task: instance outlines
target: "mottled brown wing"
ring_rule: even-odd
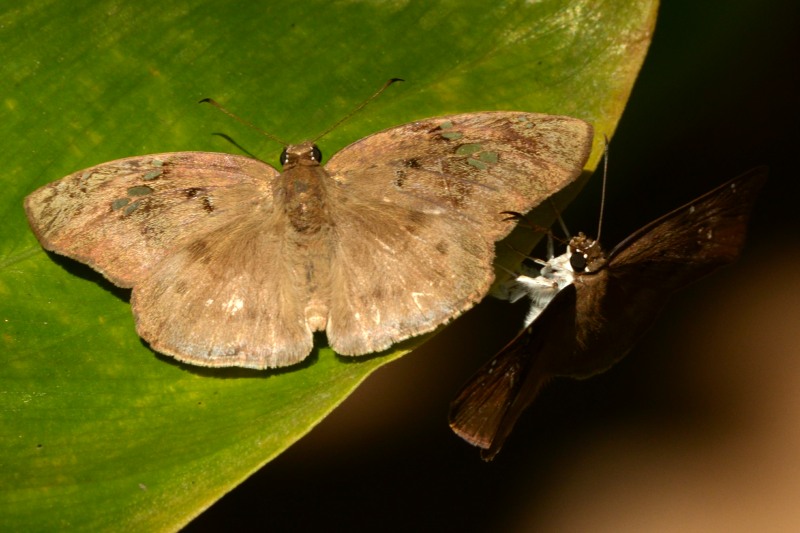
[[[195,239],[167,255],[147,277],[135,285],[131,301],[139,335],[150,343],[153,349],[189,363],[205,366],[238,366],[262,369],[290,365],[303,360],[313,348],[312,332],[306,322],[305,311],[307,303],[304,257],[288,242],[285,213],[260,206],[233,220],[229,224]]]
[[[430,331],[475,305],[487,292],[493,279],[494,242],[508,234],[514,225],[502,212],[526,212],[579,177],[590,150],[592,135],[590,124],[568,117],[509,112],[486,112],[433,118],[386,130],[356,142],[335,155],[326,167],[336,185],[331,190],[333,225],[339,236],[355,236],[336,240],[332,270],[332,301],[327,333],[331,345],[339,354],[356,355],[383,350],[398,341]]]
[[[88,264],[118,286],[131,287],[146,276],[149,271],[183,240],[197,237],[226,225],[233,219],[257,205],[271,202],[271,179],[279,173],[265,163],[246,157],[204,152],[180,152],[133,157],[102,164],[73,174],[34,191],[25,199],[25,207],[32,230],[45,248]]]

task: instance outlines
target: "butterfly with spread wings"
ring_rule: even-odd
[[[280,367],[303,361],[314,348],[313,332],[325,331],[329,345],[340,355],[359,355],[382,351],[399,341],[431,331],[466,311],[485,296],[493,280],[494,243],[508,234],[515,225],[498,214],[507,210],[526,212],[579,177],[590,151],[593,136],[590,124],[575,118],[519,112],[482,112],[424,119],[373,134],[342,149],[322,167],[320,150],[311,142],[288,146],[281,157],[282,172],[253,158],[218,153],[182,152],[133,157],[101,164],[42,187],[26,197],[25,207],[31,227],[44,248],[88,264],[118,286],[132,289],[131,303],[138,333],[153,349],[188,363],[205,366]]]

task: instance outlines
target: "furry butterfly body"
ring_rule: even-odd
[[[566,254],[550,259],[539,277],[518,277],[511,296],[529,295],[533,302],[524,331],[475,373],[451,404],[450,425],[457,434],[482,450],[481,456],[488,461],[499,451],[522,413],[534,400],[542,386],[550,379],[557,376],[584,378],[603,372],[627,354],[652,323],[673,292],[735,260],[743,247],[748,219],[758,193],[766,180],[766,168],[757,168],[736,178],[642,228],[627,238],[606,255],[597,242],[581,234],[571,240]]]
[[[502,219],[501,211],[527,211],[577,178],[588,156],[593,132],[587,123],[573,118],[515,112],[487,112],[432,118],[393,128],[367,137],[339,151],[323,168],[318,148],[310,143],[289,146],[282,157],[283,172],[252,158],[217,153],[183,152],[134,157],[97,165],[40,188],[27,197],[24,205],[33,231],[45,248],[88,264],[118,286],[133,288],[131,302],[138,334],[157,351],[189,363],[207,366],[281,367],[302,361],[313,348],[313,331],[325,331],[331,348],[342,355],[359,355],[384,350],[396,342],[431,331],[471,307],[485,295],[493,279],[494,242],[508,234],[514,225]]]

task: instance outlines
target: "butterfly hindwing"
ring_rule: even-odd
[[[481,367],[463,387],[451,404],[449,417],[451,428],[460,436],[472,444],[484,449],[480,453],[484,460],[490,460],[498,453],[519,418],[528,406],[535,400],[542,388],[553,375],[550,365],[553,360],[568,354],[575,331],[576,291],[574,285],[567,285],[557,293],[545,308],[543,313],[513,340]]]
[[[242,217],[175,250],[161,261],[151,274],[134,287],[131,301],[139,335],[150,342],[152,348],[186,362],[207,366],[239,366],[257,368],[284,366],[298,362],[305,358],[313,347],[312,332],[306,321],[305,309],[309,301],[305,277],[307,256],[286,238],[285,218],[261,209],[259,217]]]

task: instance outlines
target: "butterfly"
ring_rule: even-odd
[[[627,354],[655,319],[672,293],[738,258],[743,247],[748,220],[757,196],[767,177],[767,168],[760,167],[749,171],[639,229],[616,246],[609,254],[605,254],[597,241],[580,234],[570,240],[566,253],[548,260],[537,277],[518,276],[511,290],[511,300],[527,294],[532,303],[523,331],[489,361],[465,384],[451,404],[449,417],[451,428],[466,441],[480,448],[482,459],[491,460],[500,450],[523,411],[533,402],[543,385],[556,376],[586,378],[605,371]]]
[[[81,170],[32,192],[24,202],[30,226],[44,248],[87,264],[118,286],[132,289],[131,304],[139,336],[154,350],[184,362],[203,366],[282,367],[302,361],[313,350],[313,333],[324,331],[333,350],[341,355],[361,355],[381,351],[402,340],[432,331],[470,308],[486,294],[493,280],[494,243],[508,234],[514,225],[499,214],[509,210],[526,212],[576,179],[588,157],[593,136],[590,124],[576,118],[520,112],[481,112],[430,118],[387,129],[347,146],[322,167],[320,150],[311,141],[287,146],[281,156],[282,171],[249,157],[218,153],[176,152],[125,158]]]

